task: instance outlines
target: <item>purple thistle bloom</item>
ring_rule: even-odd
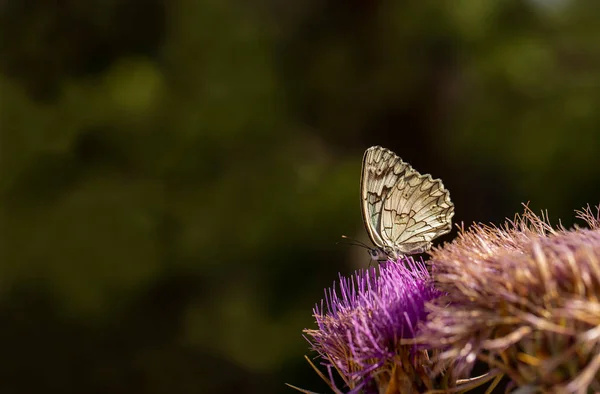
[[[337,393],[331,372],[332,367],[338,371],[352,393],[362,389],[366,392],[379,391],[383,387],[395,386],[399,388],[418,386],[418,374],[423,372],[421,367],[427,359],[427,354],[413,343],[401,340],[416,338],[419,323],[426,318],[425,303],[439,296],[439,292],[430,284],[430,276],[424,264],[409,257],[398,261],[388,261],[375,268],[357,271],[353,276],[346,278],[340,275],[339,291],[335,285],[325,291],[325,299],[313,309],[318,329],[304,330],[313,349],[319,353],[328,369],[332,387]]]

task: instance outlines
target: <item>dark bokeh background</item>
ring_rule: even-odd
[[[310,309],[337,276],[369,262],[362,249],[336,245],[342,233],[366,240],[360,217],[358,186],[362,152],[375,143],[392,149],[419,170],[443,179],[456,205],[456,222],[499,221],[521,210],[521,203],[530,200],[533,210],[547,208],[554,223],[573,224],[572,210],[600,200],[600,2],[593,0],[472,1],[382,1],[105,0],[35,1],[1,0],[0,5],[0,186],[2,207],[0,261],[0,391],[4,393],[290,393],[284,381],[320,392],[326,389],[303,359],[308,350],[300,330],[313,325]]]

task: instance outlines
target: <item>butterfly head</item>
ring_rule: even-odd
[[[379,261],[377,262],[386,261],[391,259],[396,260],[400,257],[398,253],[392,248],[388,246],[384,246],[386,247],[381,247],[371,248],[368,250],[370,256],[373,261]]]

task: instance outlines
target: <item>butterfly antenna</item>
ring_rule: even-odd
[[[372,249],[368,245],[362,242],[344,235],[342,235],[342,238],[347,241],[346,242],[338,241],[337,244],[344,244],[357,246],[362,247],[368,249]]]

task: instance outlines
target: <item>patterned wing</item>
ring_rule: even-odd
[[[395,186],[411,167],[392,152],[379,146],[375,146],[366,150],[363,159],[361,179],[361,200],[363,220],[367,229],[368,234],[372,242],[379,247],[390,246],[389,240],[383,238],[381,232],[381,215],[384,202]]]
[[[380,230],[383,239],[388,241],[396,251],[402,254],[420,253],[430,248],[432,240],[443,234],[448,233],[451,229],[451,220],[454,213],[454,206],[450,199],[449,193],[443,186],[441,180],[432,178],[429,174],[422,175],[413,170],[397,182],[392,190],[384,201],[381,216]]]
[[[388,247],[400,254],[418,253],[428,249],[433,239],[450,231],[454,208],[447,191],[439,179],[434,179],[429,175],[421,175],[391,151],[375,145],[366,151],[363,160],[363,168],[361,180],[362,206],[363,218],[372,242],[380,248]]]

